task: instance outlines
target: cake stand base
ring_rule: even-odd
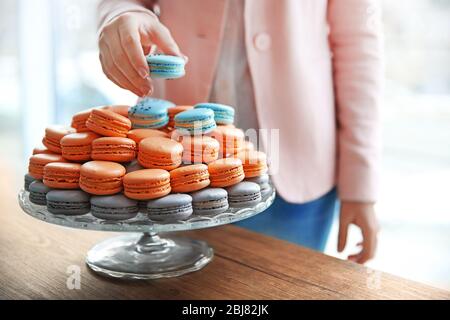
[[[129,234],[108,239],[96,245],[88,252],[86,260],[87,265],[94,271],[102,275],[116,278],[133,279],[153,279],[178,276],[195,271],[199,270],[209,263],[213,257],[213,250],[206,242],[184,238],[173,237],[161,238],[155,233],[144,233],[142,234]]]

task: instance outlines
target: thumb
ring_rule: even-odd
[[[349,222],[342,218],[342,216],[341,215],[339,223],[338,242],[338,252],[342,252],[345,248],[347,241],[348,230],[349,226]]]
[[[156,21],[153,28],[153,32],[152,42],[158,46],[158,47],[164,54],[178,56],[184,58],[184,56],[181,52],[177,44],[173,38],[168,28],[158,21]]]

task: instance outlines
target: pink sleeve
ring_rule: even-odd
[[[337,110],[338,132],[338,188],[340,199],[349,201],[372,202],[377,200],[380,152],[380,119],[379,110],[382,96],[383,62],[381,22],[380,13],[381,9],[377,0],[329,0],[328,18],[330,27],[330,41],[333,57],[333,64]]]
[[[156,1],[157,0],[101,0],[98,6],[98,29],[100,33],[104,26],[110,21],[114,18],[124,13],[129,12],[141,12],[152,13],[150,10]]]

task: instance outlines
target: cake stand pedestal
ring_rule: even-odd
[[[118,222],[101,220],[89,214],[78,216],[55,215],[47,211],[46,207],[34,204],[29,201],[29,192],[22,190],[19,194],[19,203],[24,212],[35,218],[50,223],[73,228],[104,231],[126,232],[126,234],[105,240],[95,245],[87,254],[86,263],[92,270],[102,275],[116,278],[133,279],[153,279],[178,276],[199,270],[209,263],[213,257],[213,250],[206,242],[177,236],[159,236],[163,233],[200,229],[229,224],[251,217],[266,210],[273,202],[276,194],[272,187],[273,192],[254,207],[235,209],[231,208],[223,213],[211,216],[203,216],[193,215],[188,220],[173,222],[166,224],[150,220],[145,213],[139,213],[135,218]]]
[[[88,252],[86,260],[87,265],[93,270],[99,273],[113,277],[122,278],[147,279],[152,279],[164,277],[172,277],[181,275],[201,269],[210,262],[213,256],[213,249],[208,246],[206,242],[184,238],[171,237],[169,238],[161,238],[155,233],[144,233],[142,234],[129,234],[108,239],[97,244]]]

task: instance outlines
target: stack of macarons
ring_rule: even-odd
[[[234,127],[234,108],[225,105],[212,103],[203,103],[192,106],[178,106],[166,100],[146,98],[134,106],[108,106],[88,109],[73,115],[71,126],[51,126],[46,129],[43,141],[44,147],[35,148],[29,160],[29,169],[23,180],[31,202],[37,205],[46,205],[49,212],[60,215],[82,215],[90,213],[99,219],[116,221],[134,218],[139,212],[147,215],[150,220],[162,223],[186,219],[193,215],[215,215],[225,212],[231,207],[239,208],[253,206],[272,193],[267,172],[267,162],[265,154],[255,150],[252,144],[245,141],[243,131]]]

